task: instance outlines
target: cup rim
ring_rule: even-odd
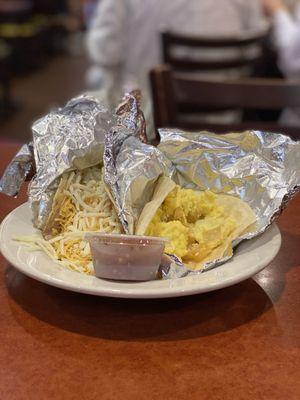
[[[161,245],[169,242],[169,238],[149,236],[140,235],[118,234],[110,234],[99,232],[89,233],[85,235],[86,238],[89,242],[92,238],[96,238],[100,239],[100,242],[105,243],[109,245],[136,246],[146,246]],[[136,240],[136,242],[130,242],[130,239]],[[137,241],[141,241],[140,243]]]

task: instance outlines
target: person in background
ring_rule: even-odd
[[[272,22],[274,42],[278,55],[278,65],[284,76],[289,79],[300,79],[300,4],[295,3],[293,15],[287,6],[286,3],[281,0],[264,0],[264,6],[267,13],[271,18]],[[300,126],[300,109],[287,109],[282,112],[280,119],[281,124],[291,126]]]
[[[278,52],[278,60],[280,68],[285,76],[291,78],[300,78],[300,4],[296,4],[293,15],[282,0],[264,0],[264,5],[267,13],[272,19],[274,42]]]
[[[163,30],[172,30],[182,34],[217,36],[229,36],[238,35],[245,32],[255,32],[261,30],[264,23],[263,11],[261,0],[218,0],[217,5],[215,0],[116,0],[101,0],[98,5],[87,36],[87,47],[90,58],[94,65],[89,71],[87,80],[90,87],[97,88],[105,88],[118,87],[125,82],[135,81],[146,97],[149,92],[148,83],[148,74],[150,69],[161,61],[160,34]]]
[[[92,21],[92,16],[94,15],[96,7],[97,7],[98,0],[86,0],[84,1],[83,10],[85,25],[86,27],[90,27],[91,19]]]

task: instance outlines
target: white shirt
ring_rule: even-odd
[[[235,36],[245,32],[258,32],[264,27],[264,21],[261,0],[100,0],[87,36],[87,46],[90,58],[101,70],[102,87],[110,88],[110,92],[117,92],[116,88],[120,86],[120,82],[134,81],[142,90],[146,99],[149,95],[148,76],[150,69],[161,61],[161,48],[160,33],[165,30],[188,34],[214,36]],[[148,118],[151,114],[150,102],[144,102],[144,111]],[[116,90],[111,90],[112,86]]]
[[[260,0],[117,0],[100,0],[87,39],[87,44],[90,57],[95,64],[102,67],[114,67],[121,66],[123,78],[134,77],[139,81],[143,81],[151,68],[161,61],[160,39],[159,35],[162,30],[173,30],[177,32],[212,36],[213,35],[236,35],[246,30],[260,30],[263,20]]]
[[[295,14],[293,16],[287,12],[283,11],[280,11],[275,14],[273,20],[274,37],[275,43],[278,53],[278,63],[279,67],[286,78],[291,79],[300,78],[300,5],[298,5],[295,10]],[[287,109],[283,111],[280,120],[283,125],[300,126],[300,109]]]
[[[275,44],[278,50],[279,66],[285,76],[291,78],[300,77],[300,6],[298,6],[294,16],[284,11],[280,11],[275,14],[273,22]]]

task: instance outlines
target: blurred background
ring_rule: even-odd
[[[55,106],[61,106],[70,98],[86,90],[99,90],[103,87],[114,87],[120,79],[124,81],[135,80],[150,100],[149,70],[162,61],[175,66],[183,66],[195,75],[196,67],[191,64],[198,57],[199,76],[216,76],[220,79],[250,76],[271,79],[299,78],[300,74],[300,64],[290,72],[280,60],[285,42],[294,42],[296,35],[300,44],[300,14],[297,10],[298,4],[296,0],[186,0],[93,0],[0,0],[0,141],[25,142],[31,138],[31,123]],[[179,47],[177,52],[183,59],[174,63],[167,54],[167,37],[162,37],[160,32],[168,30],[200,39],[198,50],[195,42],[184,42],[193,49],[186,52]],[[226,57],[219,38],[235,37],[235,45],[240,49],[239,62],[242,67],[238,73],[233,62],[225,62],[222,68],[230,71],[222,74],[220,65],[230,53],[226,48]],[[256,56],[246,56],[241,44],[248,44],[259,47],[259,58],[253,49],[249,53]],[[263,121],[265,116],[262,112],[253,112],[250,118]],[[267,115],[276,123],[282,110]],[[290,59],[297,56],[297,48],[293,53],[286,55]],[[221,51],[211,40],[217,37]],[[146,113],[152,114],[152,107],[145,105]],[[203,73],[203,57],[207,58],[205,71]],[[245,34],[255,39],[245,41]],[[253,58],[260,61],[254,66]],[[208,44],[203,42],[203,36],[208,40]],[[300,124],[300,118],[294,125]],[[241,118],[237,113],[234,118]],[[206,48],[201,50],[201,44]]]
[[[0,0],[0,138],[15,141],[19,140],[23,142],[29,139],[31,134],[30,130],[31,122],[55,106],[61,105],[72,96],[85,89],[84,76],[87,66],[87,60],[84,54],[83,36],[93,3],[89,1],[57,0]]]

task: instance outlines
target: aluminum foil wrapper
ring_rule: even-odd
[[[6,169],[0,181],[0,194],[1,192],[10,196],[16,196],[20,190],[21,186],[33,171],[35,167],[34,162],[33,147],[32,142],[28,144],[24,144],[15,156]]]
[[[105,133],[115,124],[116,117],[96,98],[88,95],[83,95],[68,102],[65,107],[59,109],[51,112],[49,114],[35,122],[32,128],[34,147],[34,153],[37,171],[29,187],[29,195],[35,226],[42,229],[46,222],[48,216],[51,209],[53,197],[58,186],[59,179],[63,173],[76,168],[80,169],[99,164],[103,160],[104,142]]]
[[[119,129],[126,128],[131,134],[133,136],[139,139],[142,143],[147,143],[146,124],[145,120],[144,115],[141,109],[141,94],[140,90],[133,90],[126,93],[124,97],[121,102],[116,109],[117,120]]]
[[[198,133],[186,132],[174,129],[160,129],[161,142],[159,148],[172,162],[177,170],[173,178],[182,187],[202,190],[209,189],[216,193],[222,193],[237,196],[249,204],[256,215],[258,222],[254,231],[242,237],[248,239],[256,236],[265,231],[286,206],[288,202],[300,189],[300,142],[296,142],[284,135],[280,134],[256,131],[248,131],[240,133],[233,133],[220,135],[206,132]]]
[[[110,193],[118,214],[120,220],[126,233],[133,234],[139,216],[145,204],[151,200],[158,179],[163,175],[172,175],[172,163],[155,147],[146,144],[145,120],[140,109],[140,95],[138,91],[135,91],[126,95],[116,111],[118,117],[117,124],[109,130],[105,138],[104,167],[104,180]]]
[[[176,170],[173,179],[182,187],[202,190],[209,189],[216,193],[223,193],[237,196],[250,205],[257,217],[257,224],[251,232],[235,240],[232,247],[234,247],[243,240],[250,239],[263,233],[280,214],[294,195],[300,190],[300,142],[296,142],[285,135],[258,131],[250,131],[220,135],[206,132],[195,133],[172,129],[160,129],[161,142],[159,148],[172,162]],[[190,271],[186,273],[183,268],[178,268],[178,263],[175,259],[168,267],[162,270],[162,279],[172,279],[191,274],[201,273],[216,267],[227,261],[231,258],[226,257],[206,264],[201,271]]]

